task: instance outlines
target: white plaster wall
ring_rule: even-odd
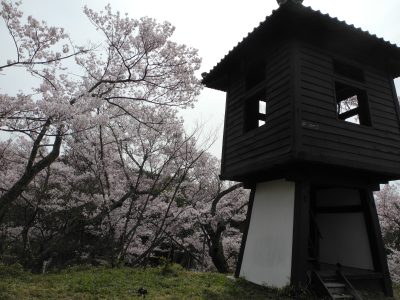
[[[276,180],[257,184],[250,223],[242,263],[240,275],[249,281],[259,284],[264,284],[270,286],[282,287],[290,283],[292,256],[293,226],[295,190],[295,183],[282,180]]]
[[[320,261],[325,263],[334,264],[339,263],[345,266],[353,267],[362,269],[373,270],[373,264],[370,246],[365,223],[364,217],[362,213],[351,213],[339,214],[318,214],[316,219],[322,236],[320,240]]]

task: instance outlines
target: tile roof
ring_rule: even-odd
[[[239,53],[256,34],[266,29],[273,19],[279,17],[280,12],[287,6],[296,6],[294,10],[301,11],[297,8],[300,8],[302,13],[308,14],[309,17],[318,18],[322,18],[325,22],[329,22],[336,26],[341,26],[345,27],[354,33],[363,37],[374,41],[380,43],[382,47],[389,49],[396,52],[396,56],[400,59],[400,48],[396,45],[367,31],[341,20],[336,17],[331,17],[328,13],[323,13],[319,10],[314,10],[310,7],[299,4],[286,3],[288,4],[282,5],[277,9],[273,10],[271,15],[267,16],[264,21],[260,22],[258,27],[256,27],[245,37],[239,42],[207,73],[204,74],[203,83],[207,84],[207,83],[223,66],[227,64],[230,59],[235,55]]]

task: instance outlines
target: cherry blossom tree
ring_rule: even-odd
[[[195,73],[201,64],[195,49],[174,43],[171,39],[175,27],[166,22],[159,23],[149,18],[133,19],[112,11],[109,5],[100,13],[86,7],[83,11],[104,40],[84,47],[76,46],[62,28],[52,27],[31,17],[24,19],[19,2],[2,1],[0,14],[15,46],[15,58],[7,60],[0,70],[20,68],[40,80],[40,84],[32,87],[32,93],[0,94],[0,131],[7,132],[12,138],[0,141],[0,252],[17,254],[18,260],[27,267],[39,271],[52,264],[60,266],[82,262],[91,263],[104,258],[113,265],[124,263],[132,265],[146,264],[155,253],[167,244],[183,251],[200,266],[213,266],[222,273],[232,269],[239,246],[241,233],[237,225],[243,221],[247,205],[247,193],[240,184],[221,182],[218,177],[219,161],[205,152],[210,144],[200,142],[200,129],[186,134],[177,109],[191,107],[199,93],[200,85]],[[78,76],[71,77],[69,70],[78,68]]]
[[[167,243],[178,247],[196,261],[197,266],[209,265],[224,273],[231,270],[235,263],[240,243],[240,231],[234,227],[243,219],[247,203],[247,195],[238,184],[223,183],[218,179],[219,161],[203,151],[207,146],[196,143],[196,133],[188,135],[183,131],[182,124],[172,111],[170,116],[165,109],[159,109],[159,113],[169,120],[166,124],[149,127],[126,116],[115,118],[112,125],[96,127],[65,138],[65,149],[59,160],[51,165],[46,172],[40,173],[22,196],[14,203],[12,212],[23,217],[8,223],[8,229],[13,229],[9,236],[20,246],[12,252],[21,252],[21,261],[27,261],[30,268],[40,270],[42,264],[49,261],[57,265],[85,262],[91,263],[99,259],[106,259],[113,264],[128,263],[132,265],[147,263],[148,259]]]
[[[168,125],[157,125],[151,128],[124,116],[114,119],[113,126],[96,127],[65,138],[65,147],[62,156],[45,171],[39,174],[20,198],[12,206],[12,212],[17,216],[25,215],[16,222],[13,218],[7,225],[9,237],[19,246],[12,251],[21,253],[20,260],[28,262],[28,267],[39,270],[46,261],[59,265],[83,262],[92,263],[99,259],[105,259],[113,264],[128,263],[132,265],[145,263],[164,245],[168,243],[178,247],[196,261],[197,266],[213,267],[222,272],[226,272],[234,266],[240,243],[240,231],[234,227],[243,220],[247,203],[247,194],[236,184],[220,182],[218,178],[219,161],[203,151],[196,141],[196,134],[187,135],[183,130],[181,121],[173,115],[168,116],[163,108],[158,112],[169,118]]]
[[[165,123],[163,116],[149,119],[145,114],[156,106],[185,108],[191,106],[199,93],[200,87],[199,82],[194,73],[199,68],[200,62],[196,50],[170,41],[174,30],[173,26],[167,22],[160,24],[148,17],[137,20],[113,12],[108,5],[103,12],[95,12],[86,7],[84,12],[97,30],[103,34],[104,41],[96,46],[80,47],[73,45],[68,35],[60,28],[48,26],[45,22],[40,22],[30,16],[25,20],[17,2],[2,1],[0,13],[15,45],[16,58],[8,60],[0,67],[0,71],[9,68],[24,68],[28,73],[41,79],[41,84],[37,87],[32,87],[32,94],[19,93],[15,96],[0,94],[0,131],[8,132],[14,136],[18,135],[29,150],[25,155],[25,167],[13,176],[14,180],[8,180],[1,183],[0,206],[0,220],[4,218],[11,204],[17,200],[36,176],[55,162],[60,153],[65,137],[98,126],[105,126],[118,116],[125,115],[150,128]],[[82,69],[79,78],[71,78],[67,71],[71,59],[75,59],[75,65]]]
[[[396,282],[400,282],[400,220],[399,216],[400,210],[400,196],[398,183],[394,182],[383,186],[380,191],[375,193],[375,197],[377,205],[378,214],[381,226],[384,241],[388,256],[388,264],[392,279]]]
[[[99,131],[85,131],[82,141],[91,141],[88,147],[71,145],[71,149],[66,151],[68,156],[77,158],[68,160],[89,166],[99,191],[98,196],[101,200],[99,207],[101,212],[91,219],[104,220],[105,231],[112,231],[114,237],[117,241],[114,248],[116,261],[124,261],[127,255],[135,258],[133,264],[138,263],[157,246],[161,243],[172,224],[176,224],[176,220],[184,207],[178,207],[178,200],[182,184],[199,158],[203,154],[203,150],[197,150],[194,136],[184,134],[181,121],[170,115],[170,121],[161,125],[145,126],[140,122],[134,122],[127,117],[116,119],[112,126],[106,127]],[[167,120],[168,111],[163,107],[159,112]],[[89,138],[89,133],[94,135]]]
[[[185,225],[181,227],[181,233],[177,233],[182,243],[188,247],[195,249],[198,254],[205,255],[204,251],[207,250],[207,255],[202,258],[206,264],[211,265],[220,272],[226,273],[232,270],[235,265],[240,246],[241,238],[240,224],[244,221],[248,202],[248,192],[242,188],[242,183],[224,182],[219,179],[219,170],[220,162],[214,157],[206,153],[199,160],[194,175],[184,184],[184,199],[191,199],[187,202],[193,207],[193,213],[187,220]]]

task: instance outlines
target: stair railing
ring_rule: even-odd
[[[329,290],[322,279],[319,275],[314,269],[311,274],[311,281],[313,288],[319,297],[320,296],[325,296],[326,298],[324,299],[334,299],[334,297]]]
[[[338,277],[342,280],[346,287],[346,290],[352,295],[355,300],[363,300],[361,296],[349,281],[345,276],[340,270],[337,270],[336,273]]]

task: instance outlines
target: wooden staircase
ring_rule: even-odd
[[[339,299],[348,300],[352,299],[357,300],[362,300],[362,298],[347,279],[342,272],[338,271],[330,273],[324,273],[316,271],[313,271],[311,280],[315,291],[318,295],[324,299]]]
[[[346,288],[346,285],[343,283],[335,279],[333,280],[329,280],[324,282],[324,283],[327,288],[329,293],[333,300],[334,299],[354,299],[354,297],[349,293],[348,292]]]

